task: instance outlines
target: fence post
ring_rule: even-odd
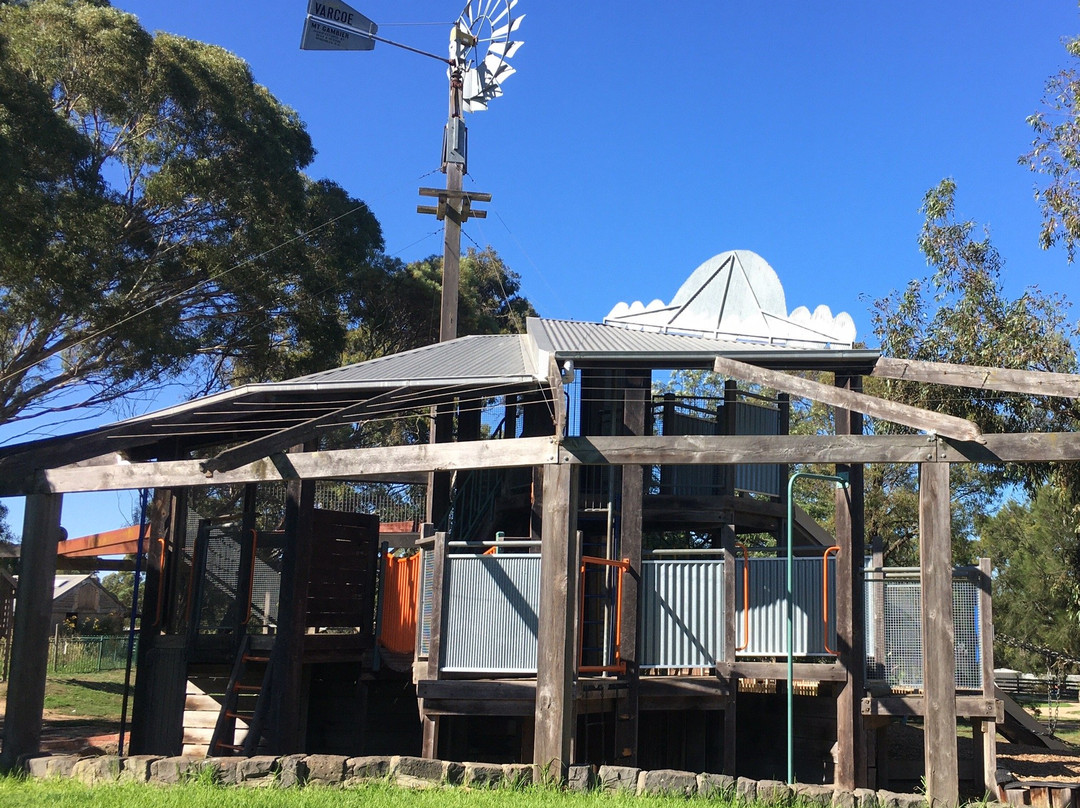
[[[98,639],[97,671],[101,673],[102,667],[103,649],[105,637],[101,635]]]
[[[54,628],[53,647],[53,670],[55,674],[58,670],[59,642],[59,624],[58,622]]]

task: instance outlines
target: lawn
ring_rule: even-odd
[[[68,716],[119,721],[122,701],[124,674],[123,669],[98,673],[49,675],[46,680],[45,710],[56,716]],[[0,701],[6,698],[8,682],[0,682]]]
[[[30,780],[0,776],[0,804],[6,808],[40,807],[57,808],[278,808],[286,805],[290,808],[439,808],[671,808],[687,805],[687,799],[680,797],[634,797],[630,795],[598,792],[578,793],[536,788],[520,790],[500,789],[470,790],[465,788],[412,790],[381,784],[344,789],[313,787],[283,791],[272,788],[250,788],[222,787],[197,783],[178,786],[160,787],[141,784],[106,785],[90,787],[68,780]],[[723,806],[735,803],[710,800],[711,805]]]

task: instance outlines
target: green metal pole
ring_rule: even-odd
[[[848,475],[827,475],[804,472],[795,472],[790,476],[787,489],[786,543],[786,637],[787,647],[786,720],[787,784],[794,784],[793,717],[793,633],[794,619],[793,576],[793,489],[795,481],[800,478],[823,480],[835,482],[840,487],[848,487]]]

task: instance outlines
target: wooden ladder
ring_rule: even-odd
[[[257,750],[262,734],[262,728],[269,705],[269,687],[271,675],[271,657],[267,654],[253,653],[250,649],[250,635],[244,635],[240,644],[209,747],[210,756],[253,755]],[[237,744],[237,721],[247,723],[247,733],[242,742]]]

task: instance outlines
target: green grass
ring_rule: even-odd
[[[540,788],[473,790],[463,788],[449,789],[410,790],[382,784],[343,789],[316,787],[293,789],[221,787],[202,784],[162,787],[135,784],[87,786],[68,780],[32,780],[0,776],[0,804],[6,808],[262,808],[360,808],[594,808],[673,808],[687,805],[687,799],[679,797],[638,797],[600,792],[572,793]],[[735,803],[710,800],[710,805],[729,806]]]
[[[46,681],[45,709],[77,717],[119,721],[121,709],[124,675],[123,669],[98,673],[49,675]],[[0,699],[6,698],[7,682],[0,683]]]

